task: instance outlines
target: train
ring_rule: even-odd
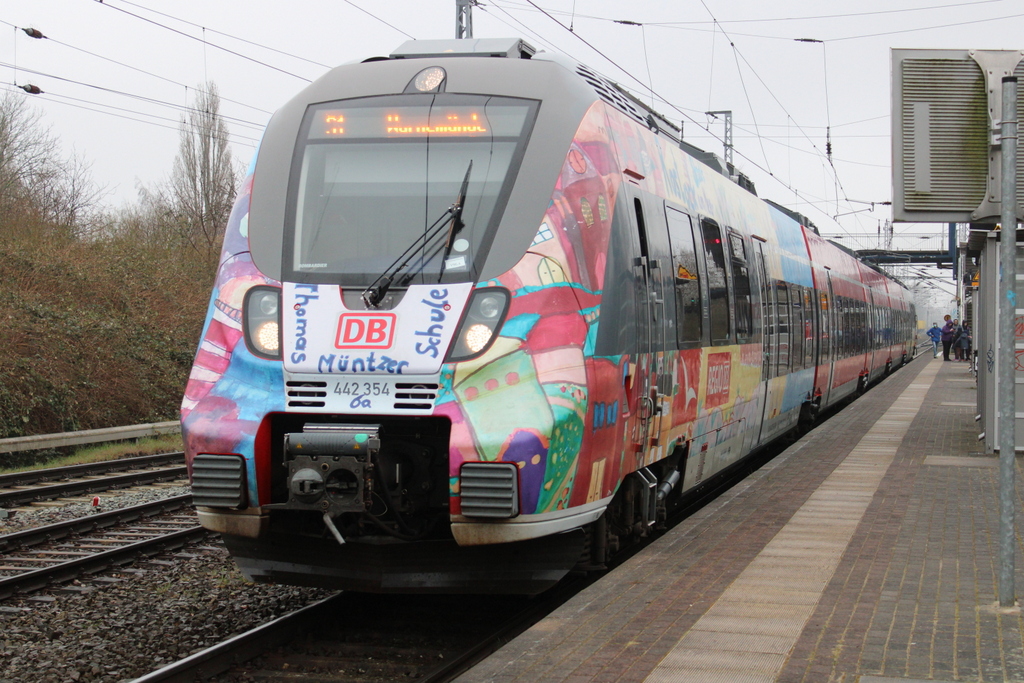
[[[912,359],[917,316],[907,288],[820,235],[808,218],[757,196],[753,183],[733,166],[683,140],[681,128],[612,81],[564,55],[537,51],[521,38],[408,41],[391,54],[333,68],[273,114],[229,218],[209,309],[180,411],[195,506],[202,526],[219,533],[241,571],[251,580],[372,592],[540,593],[574,571],[602,568],[617,548],[653,533],[672,507],[758,451]]]

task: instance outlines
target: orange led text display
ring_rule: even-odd
[[[431,135],[470,136],[488,134],[488,130],[484,125],[479,114],[474,112],[450,113],[440,116],[412,115],[400,113],[383,113],[379,117],[353,116],[347,122],[345,113],[335,111],[321,113],[324,135],[331,137],[343,136],[350,137],[378,137],[427,136]]]

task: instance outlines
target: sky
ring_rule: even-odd
[[[891,214],[890,114],[890,52],[891,48],[1024,49],[1024,3],[1019,0],[861,0],[857,3],[826,0],[636,0],[486,0],[472,10],[474,38],[520,36],[539,49],[565,53],[621,84],[669,118],[683,123],[686,140],[722,155],[723,121],[704,112],[732,110],[736,166],[754,181],[759,194],[808,215],[821,231],[855,248],[876,248],[881,227]],[[155,187],[168,179],[178,147],[180,120],[202,82],[217,83],[235,159],[247,166],[270,114],[332,66],[388,54],[406,40],[455,37],[456,0],[291,0],[5,0],[0,6],[0,80],[5,90],[20,93],[16,86],[35,84],[44,94],[24,95],[65,149],[91,164],[93,180],[105,189],[104,202],[112,208],[136,200],[140,187]],[[894,245],[904,248],[944,249],[943,225],[896,224]],[[938,280],[921,280],[922,287],[952,288]],[[22,29],[36,28],[47,37],[33,40]],[[833,159],[825,156],[830,139]]]

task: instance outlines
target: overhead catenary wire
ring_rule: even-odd
[[[194,112],[200,111],[193,107],[169,102],[132,93],[59,76],[45,72],[21,67],[21,71],[64,82],[69,83],[142,101],[183,111]],[[220,115],[224,120],[262,131],[266,123],[255,122],[235,117]],[[12,64],[0,62],[0,67],[13,68]]]
[[[182,122],[181,118],[172,118],[117,106],[93,101],[53,92],[46,92],[47,96],[64,100],[68,100],[72,103],[82,103],[82,106],[86,105],[90,105],[151,118],[176,124],[174,128],[179,129]],[[259,142],[259,138],[247,136],[239,133],[230,133],[229,135],[236,138],[254,143]],[[93,110],[102,113],[109,113],[101,110]]]
[[[974,0],[970,2],[964,2],[916,7],[825,15],[816,15],[781,17],[768,17],[726,20],[720,23],[733,24],[784,22],[830,19],[843,19],[856,17],[875,16],[945,9],[951,9],[1007,2],[1011,2],[1015,0]],[[716,21],[696,20],[681,22],[648,22],[648,25],[667,27],[675,26],[716,24]],[[587,19],[605,21],[614,21],[613,18],[594,15],[574,14],[574,16]],[[506,0],[506,4],[519,6],[525,9],[529,9],[528,4]],[[552,9],[550,13],[564,15],[568,12]]]
[[[507,16],[509,14],[503,9],[505,8],[497,7],[495,3],[489,3],[491,11],[490,14],[497,20],[502,21],[499,15],[503,13]],[[651,74],[648,74],[648,78],[646,79],[647,83],[640,82],[640,85],[646,89],[651,92],[652,96],[656,98],[658,97],[654,91],[652,77],[651,79]],[[760,116],[758,116],[756,121],[754,125],[758,128],[758,133],[763,133],[765,128],[769,124],[765,124],[760,122]],[[127,5],[131,5],[137,7],[143,7],[136,3],[132,3],[127,0],[116,0],[119,2],[123,2]],[[713,137],[718,137],[715,136],[703,126],[698,125],[706,132]],[[840,159],[836,159],[836,164],[845,163]],[[585,16],[581,14],[579,15],[574,15],[579,19]],[[545,28],[546,31],[553,34],[554,32],[553,30],[549,30]],[[646,36],[644,34],[645,49],[646,53]],[[211,35],[218,32],[211,30]],[[233,36],[232,39],[240,39],[236,36]],[[756,86],[753,90],[754,94],[756,94]],[[488,11],[485,8],[480,8],[484,11]],[[650,69],[650,65],[648,63],[648,69]],[[230,43],[226,43],[224,44],[230,45]],[[216,49],[211,47],[210,49]],[[752,60],[756,62],[758,60]],[[767,142],[762,144],[768,144]],[[739,156],[743,156],[741,153]],[[154,9],[150,11],[155,11]],[[583,28],[585,29],[585,24]],[[570,25],[570,30],[572,27]],[[409,35],[408,33],[404,35]],[[639,72],[639,69],[636,70]],[[578,28],[575,30],[579,30]],[[652,46],[654,45],[652,42]],[[539,0],[541,2],[543,1]],[[351,4],[353,3],[348,3]],[[166,15],[169,16],[171,15]],[[749,95],[748,98],[749,100]],[[819,145],[820,147],[820,142]],[[769,171],[770,173],[770,168]],[[808,195],[803,195],[806,196]]]
[[[309,83],[310,79],[228,48],[216,44],[203,41],[203,39],[148,18],[109,3],[103,0],[94,0],[101,5],[162,28],[195,41],[201,42],[222,51],[281,73]]]
[[[765,161],[765,165],[771,174],[771,166],[766,152],[764,148],[764,143],[758,127],[754,109],[742,75],[742,70],[739,63],[738,51],[733,43],[730,42],[730,45],[733,49],[734,56],[741,85],[749,109],[753,118],[756,135]]]
[[[857,40],[896,34],[928,31],[954,27],[969,24],[993,22],[1022,17],[1024,14],[1012,14],[967,21],[959,21],[955,23],[916,27],[907,29],[876,33],[852,35],[830,38],[833,42],[838,41]],[[704,33],[711,33],[722,28],[720,23],[716,25],[713,21],[694,21],[692,22],[646,22],[648,26],[673,30],[680,30]],[[887,10],[871,12],[801,17],[769,18],[761,20],[732,20],[725,23],[747,23],[757,21],[769,22],[778,21],[792,21],[835,18],[839,19],[853,17],[933,8],[911,8],[904,10]],[[799,38],[789,34],[784,36],[734,31],[729,32],[732,36],[780,41],[791,41]],[[937,8],[952,8],[1007,1],[1011,0],[980,0],[974,3],[963,3],[939,6]],[[614,23],[616,19],[609,17],[576,14],[581,18]],[[544,11],[528,0],[526,2],[540,11]],[[522,6],[523,11],[529,11],[528,7]],[[564,12],[551,11],[556,14],[564,14]],[[503,0],[510,5],[514,3]]]
[[[646,84],[617,62],[583,37],[578,31],[572,31],[571,34],[644,89],[649,89]],[[671,102],[654,92],[656,97],[695,124],[708,135],[720,142],[723,141],[706,126]],[[775,175],[772,171],[738,150],[734,150],[734,152],[758,169],[764,172],[774,180],[787,189],[796,192],[795,188],[790,187],[785,181]],[[527,2],[563,29],[568,31],[568,27],[544,9],[540,7],[532,0],[527,0]],[[761,83],[767,88],[764,82],[742,54],[738,53]],[[828,219],[832,221],[832,216],[822,211]],[[846,230],[845,226],[839,225],[840,229]],[[723,35],[727,36],[723,30]]]
[[[821,152],[810,137],[768,85],[753,66],[739,50],[730,36],[725,30],[721,29],[724,36],[728,39],[737,59],[737,70],[740,74],[742,83],[742,72],[739,66],[738,60],[742,59],[743,61],[773,99],[787,116],[796,126],[816,151]],[[846,194],[837,172],[828,155],[823,155],[828,161],[837,186],[843,189],[843,194]],[[701,0],[701,4],[716,23],[717,19],[705,2]],[[748,105],[753,116],[754,112],[748,96]],[[756,119],[754,128],[757,129]],[[836,196],[838,202],[838,192]],[[744,84],[744,93],[746,89]]]
[[[488,14],[498,21],[511,28],[517,28],[492,12],[489,11],[491,7],[498,10],[519,27],[529,38],[537,43],[537,46],[545,49],[552,49],[551,43],[512,15],[497,3],[490,3],[487,5],[475,5],[476,8]],[[581,61],[569,51],[562,48],[558,50],[576,61]]]
[[[95,102],[93,107],[67,100],[77,100],[74,98],[54,93],[45,93],[43,97],[56,104],[93,112],[113,117],[180,132],[181,128],[181,121],[174,125],[132,117],[127,115],[96,108],[97,107],[109,107],[111,106]],[[260,140],[235,133],[229,133],[227,141],[231,142],[231,138],[237,139],[239,144],[244,144],[249,147],[255,148],[255,144]],[[8,92],[17,93],[18,90],[5,84],[0,84],[1,88]],[[142,116],[155,117],[153,115],[142,112],[132,112]],[[173,123],[173,119],[164,119]],[[219,136],[213,136],[219,139],[225,139]]]
[[[187,89],[193,89],[194,87],[155,73],[88,50],[56,39],[48,35],[44,35],[36,29],[31,29],[23,27],[18,27],[8,22],[0,20],[0,24],[11,26],[28,34],[30,30],[38,32],[39,36],[29,35],[34,38],[44,39],[51,43],[79,52],[163,81]],[[219,95],[220,100],[248,108],[269,115],[273,112],[239,101]]]
[[[215,34],[230,38],[249,45],[270,51],[325,68],[331,68],[331,66],[299,55],[275,48],[225,32],[216,30],[149,7],[129,0],[118,0],[123,3],[197,28],[204,28]],[[411,39],[415,39],[415,37],[378,16],[348,0],[342,1],[387,26]]]

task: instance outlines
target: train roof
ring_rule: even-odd
[[[528,165],[535,156],[535,169],[560,169],[563,151],[583,114],[595,99],[599,99],[757,197],[753,182],[721,158],[682,140],[682,128],[619,85],[563,54],[538,51],[522,38],[488,38],[480,39],[414,40],[403,43],[388,55],[371,57],[332,69],[295,96],[272,116],[258,154],[250,214],[250,231],[278,233],[284,221],[285,189],[291,164],[296,130],[309,104],[405,91],[416,67],[405,62],[446,60],[445,67],[458,82],[458,92],[489,92],[498,81],[504,95],[542,100],[559,95],[562,105],[539,120],[534,134],[552,144],[536,145],[523,162]],[[507,208],[508,215],[519,216],[529,231],[539,220],[534,207],[517,206],[521,199],[550,186],[555,178],[526,173],[517,184],[532,186],[514,193]],[[253,242],[252,258],[272,276],[279,276],[280,248],[280,240],[269,239]],[[795,222],[818,234],[816,226],[805,216],[767,199],[762,200]],[[556,69],[524,70],[516,64],[526,61],[548,63]],[[499,252],[508,248],[502,233],[494,246]],[[481,58],[494,61],[486,70],[479,67]]]
[[[713,152],[708,152],[684,140],[682,127],[646,104],[619,84],[606,78],[587,66],[559,54],[539,51],[521,38],[410,40],[402,44],[387,57],[373,57],[365,61],[377,61],[387,59],[413,59],[465,57],[481,57],[543,60],[559,63],[586,81],[601,99],[659,135],[668,139],[692,156],[756,196],[757,192],[752,180]],[[781,209],[792,217],[791,212]]]

